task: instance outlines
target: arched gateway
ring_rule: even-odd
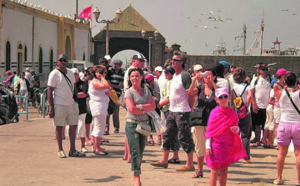
[[[155,37],[154,33],[156,29],[142,16],[130,5],[123,11],[123,15],[120,23],[116,24],[109,24],[109,55],[112,57],[117,53],[121,51],[129,49],[138,51],[144,55],[149,62],[149,55],[150,53],[151,66],[162,65],[164,62],[165,58],[164,56],[166,44],[164,37],[158,33],[157,37]],[[91,59],[94,63],[98,62],[100,58],[106,55],[106,26],[101,29],[101,30],[98,34],[94,36],[94,55],[93,59]],[[143,39],[141,32],[143,29],[146,33]],[[149,43],[150,36],[152,38]]]

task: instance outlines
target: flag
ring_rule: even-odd
[[[79,13],[78,18],[82,18],[86,19],[91,20],[92,16],[91,18],[92,10],[92,6],[90,6],[84,9]]]

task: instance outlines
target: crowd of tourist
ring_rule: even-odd
[[[67,69],[68,59],[63,53],[58,56],[57,67],[49,74],[48,85],[49,118],[53,118],[53,123],[55,127],[55,136],[58,146],[58,155],[61,159],[67,157],[63,149],[62,143],[65,125],[69,125],[68,133],[70,141],[69,157],[85,157],[89,151],[86,146],[92,146],[92,150],[95,155],[106,155],[110,153],[100,146],[105,140],[103,135],[110,135],[110,126],[108,110],[111,95],[110,91],[114,90],[119,99],[123,99],[126,106],[126,122],[125,126],[120,125],[119,116],[120,107],[118,103],[112,115],[113,121],[114,133],[119,133],[121,127],[125,127],[124,146],[124,160],[131,163],[132,179],[133,185],[141,185],[141,164],[143,160],[143,153],[146,146],[152,146],[156,143],[163,149],[162,157],[158,161],[149,163],[155,167],[167,168],[169,163],[180,164],[179,149],[183,149],[187,156],[185,165],[178,167],[175,171],[195,171],[193,160],[195,152],[197,163],[197,170],[191,178],[203,178],[204,162],[211,170],[209,182],[211,186],[215,186],[218,179],[220,185],[226,185],[229,165],[240,160],[244,163],[252,163],[250,150],[251,142],[253,148],[261,147],[271,149],[278,149],[277,166],[277,177],[273,183],[277,185],[283,184],[282,177],[284,162],[290,143],[293,142],[296,159],[296,166],[297,174],[296,183],[300,186],[300,137],[298,133],[300,125],[300,112],[298,108],[300,101],[299,83],[295,73],[279,68],[274,75],[269,74],[269,65],[262,62],[256,65],[256,74],[249,78],[244,69],[230,64],[224,60],[213,66],[203,66],[199,63],[189,68],[187,64],[187,54],[175,50],[171,59],[166,60],[164,66],[156,66],[153,71],[146,64],[146,59],[140,54],[135,54],[132,58],[131,65],[125,72],[122,68],[122,61],[118,59],[111,61],[109,54],[99,60],[99,64],[87,69]],[[18,94],[27,96],[31,88],[37,84],[34,78],[30,81],[30,69],[25,73],[17,73],[7,72],[8,78],[5,82]],[[147,113],[154,110],[158,113],[165,123],[166,129],[162,135],[158,135],[156,142],[151,132],[147,135],[139,131],[146,125],[150,125],[151,119]],[[75,147],[75,137],[81,138],[81,150],[77,151]],[[254,138],[250,141],[253,130]],[[173,154],[168,158],[171,150]]]

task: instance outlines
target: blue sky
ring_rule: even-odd
[[[300,5],[299,0],[183,0],[133,0],[129,1],[125,0],[78,0],[79,6],[79,12],[84,8],[93,4],[93,8],[98,7],[101,12],[100,19],[110,19],[114,18],[116,10],[120,7],[122,11],[130,4],[156,28],[165,38],[168,46],[175,42],[181,45],[181,50],[185,51],[189,54],[212,54],[212,52],[220,42],[225,42],[228,54],[232,54],[237,45],[243,46],[242,42],[238,43],[238,39],[234,38],[240,36],[243,31],[243,24],[247,25],[247,50],[254,40],[255,36],[254,32],[260,28],[261,19],[264,18],[265,23],[264,44],[264,48],[271,48],[277,36],[282,43],[280,49],[285,49],[289,46],[298,46],[300,42]],[[57,13],[68,14],[75,14],[75,4],[76,0],[53,0],[49,1],[43,0],[27,0],[27,4],[33,3],[51,10]],[[91,30],[94,36],[105,25],[96,23],[91,23],[97,26]],[[222,21],[213,21],[210,17],[220,18]],[[242,54],[242,51],[238,51],[233,54]]]

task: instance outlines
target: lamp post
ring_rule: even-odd
[[[141,32],[142,38],[149,41],[149,66],[151,71],[151,41],[153,38],[153,37],[150,37],[150,35],[147,39],[145,36],[146,36],[146,31],[142,30]],[[156,30],[155,29],[154,33],[154,40],[156,40],[159,34],[160,33]]]
[[[106,55],[109,55],[109,24],[117,24],[121,21],[123,12],[122,12],[120,8],[116,11],[116,18],[115,18],[111,20],[107,20],[103,19],[104,20],[98,21],[98,20],[100,16],[100,11],[97,7],[93,10],[93,14],[95,19],[97,23],[102,23],[106,24]]]

